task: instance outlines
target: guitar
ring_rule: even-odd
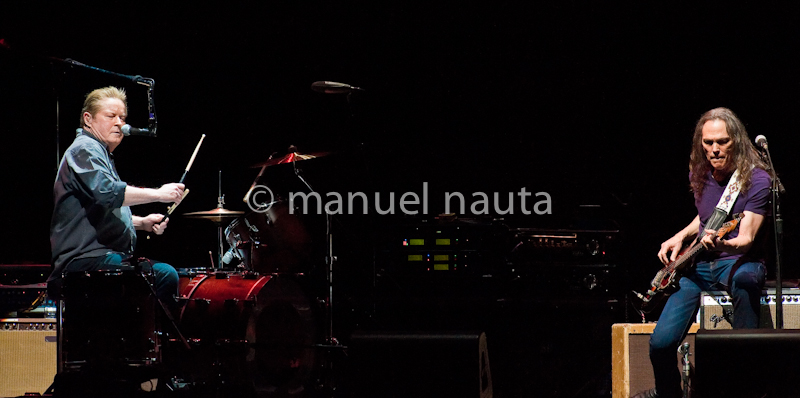
[[[656,274],[650,284],[650,289],[642,295],[634,291],[633,293],[642,301],[641,309],[646,312],[652,309],[665,295],[668,296],[678,285],[682,271],[692,264],[694,257],[704,249],[698,238],[693,245],[683,250],[676,259],[667,265]],[[733,219],[723,224],[716,233],[716,237],[721,239],[731,231],[736,228],[740,220],[744,217],[744,213],[738,213],[733,216]]]

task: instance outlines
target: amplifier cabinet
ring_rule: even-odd
[[[57,372],[57,333],[55,319],[35,318],[2,318],[0,322],[0,397],[8,397],[21,396],[27,392],[44,393],[52,383]]]
[[[652,367],[649,357],[649,341],[655,327],[656,323],[624,323],[612,325],[612,398],[629,398],[632,394],[655,387]],[[694,351],[694,337],[700,326],[696,323],[691,326],[688,337],[683,342],[689,342],[691,351]],[[690,356],[690,362],[694,363],[694,356]],[[680,369],[680,359],[677,365]],[[677,351],[676,358],[680,358]]]
[[[733,313],[733,303],[731,298],[725,291],[711,291],[701,293],[701,305],[699,315],[700,324],[702,329],[719,330],[732,329]],[[800,289],[794,288],[785,288],[782,292],[784,329],[800,329]],[[775,329],[776,309],[775,289],[769,289],[762,292],[761,303],[760,328]]]
[[[800,331],[796,330],[769,329],[719,330],[705,330],[699,330],[696,336],[695,356],[696,370],[692,382],[694,389],[693,397],[751,398],[758,397],[781,398],[793,398],[800,397],[800,387],[795,381],[800,371]]]

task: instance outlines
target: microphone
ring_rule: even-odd
[[[361,88],[342,83],[327,81],[318,81],[311,84],[311,89],[318,92],[328,94],[337,94],[350,93],[354,91],[366,91]]]
[[[133,127],[128,124],[126,124],[121,127],[121,132],[126,136],[139,136],[156,137],[155,131],[151,131],[150,129],[146,128],[137,128]]]
[[[238,257],[234,252],[234,250],[235,249],[231,248],[223,255],[222,259],[222,263],[227,265],[231,263],[235,258],[239,258]]]
[[[764,149],[768,149],[768,146],[766,137],[763,135],[758,135],[755,140],[756,145]]]
[[[775,182],[777,182],[777,188],[780,193],[785,193],[785,189],[775,171],[768,148],[767,140],[764,135],[758,135],[755,140],[756,145],[763,149],[762,156],[765,156],[769,166],[768,170],[772,170],[770,173]]]

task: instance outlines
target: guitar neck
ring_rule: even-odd
[[[688,262],[692,260],[695,255],[704,249],[698,238],[692,246],[683,253],[674,261],[666,267],[671,272],[682,268]],[[739,221],[743,218],[744,214],[739,213],[735,214],[733,219],[725,223],[716,233],[716,237],[721,239],[737,226]]]
[[[669,267],[670,270],[680,269],[688,262],[692,260],[695,255],[705,248],[698,242],[694,244],[688,249],[677,259],[670,264]]]

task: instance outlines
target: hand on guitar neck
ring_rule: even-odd
[[[658,272],[651,282],[651,288],[643,295],[636,292],[632,292],[642,301],[641,309],[645,312],[652,310],[656,303],[662,298],[676,288],[682,272],[688,268],[693,264],[693,260],[702,250],[714,250],[718,242],[722,238],[735,228],[744,216],[742,213],[736,213],[734,218],[721,226],[719,230],[715,231],[707,230],[705,236],[694,241],[677,254],[672,256],[674,259]],[[659,253],[659,257],[662,258],[662,253]]]

